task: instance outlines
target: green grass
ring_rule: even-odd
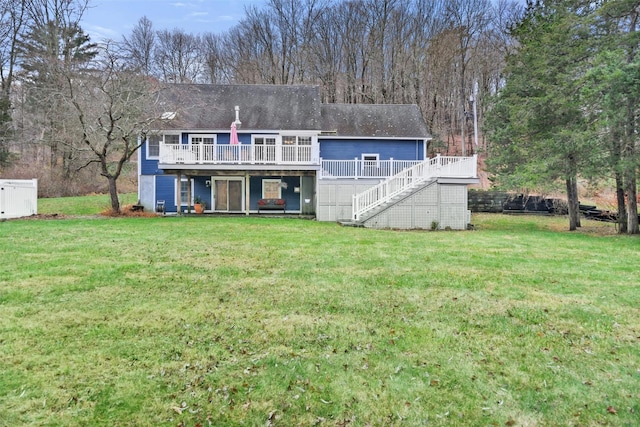
[[[57,214],[62,215],[96,215],[111,208],[110,195],[97,195],[95,196],[63,197],[64,198],[42,198],[38,200],[38,213],[45,215]],[[127,193],[119,196],[121,207],[125,205],[137,203],[137,195],[133,193]]]
[[[579,233],[564,232],[566,219],[475,215],[476,232],[401,232],[346,228],[333,224],[293,219],[189,217],[126,218],[73,218],[58,220],[17,220],[0,223],[0,250],[3,256],[0,284],[0,425],[217,425],[581,425],[637,426],[640,416],[640,293],[638,287],[639,239],[614,235],[610,226],[590,223]]]

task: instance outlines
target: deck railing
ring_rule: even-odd
[[[181,164],[194,165],[217,164],[268,164],[315,165],[319,164],[319,151],[317,145],[258,145],[240,144],[236,145],[224,144],[160,144],[159,162],[163,164]]]
[[[477,155],[470,157],[437,156],[426,160],[408,168],[363,192],[353,196],[353,221],[359,220],[363,214],[387,202],[395,196],[409,189],[435,178],[477,178]]]
[[[422,161],[394,160],[395,159],[377,161],[356,159],[352,160],[327,160],[321,159],[320,179],[345,178],[386,178],[394,175],[405,169],[420,163]]]

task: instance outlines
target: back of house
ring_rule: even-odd
[[[283,213],[314,216],[320,221],[357,221],[366,226],[390,227],[395,224],[379,219],[391,215],[392,200],[376,188],[411,170],[413,191],[395,189],[405,201],[410,194],[437,181],[433,168],[428,179],[418,182],[418,175],[430,161],[427,157],[427,143],[431,138],[418,108],[414,105],[321,104],[318,86],[234,85],[183,85],[168,85],[163,92],[161,102],[165,110],[157,130],[148,134],[139,155],[139,198],[146,210],[161,209],[165,213],[191,212],[195,200],[205,205],[205,212],[214,213],[259,214],[282,207]],[[475,178],[475,166],[462,177],[453,177],[464,190],[464,212],[457,216],[466,217],[466,185]],[[354,213],[354,204],[358,195],[368,191],[378,193],[375,201],[366,195],[367,203],[358,202],[358,212]],[[408,224],[399,228],[425,228]]]

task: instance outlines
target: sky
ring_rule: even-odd
[[[254,5],[260,8],[265,4],[267,0],[90,0],[90,9],[85,12],[80,25],[95,43],[109,39],[120,41],[123,35],[128,35],[141,17],[146,16],[153,24],[155,30],[180,28],[188,33],[198,34],[206,32],[221,33],[236,25],[244,16],[245,6]]]

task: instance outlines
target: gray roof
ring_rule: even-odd
[[[160,107],[163,112],[176,113],[174,119],[163,121],[162,129],[209,130],[228,129],[235,118],[235,106],[239,106],[239,116],[242,130],[302,130],[321,131],[326,135],[333,135],[343,137],[365,137],[423,139],[431,138],[417,105],[320,104],[319,86],[301,85],[220,85],[198,84],[172,84],[165,86],[160,95]]]
[[[419,109],[416,105],[405,105],[391,104],[381,105],[359,104],[322,104],[322,130],[327,135],[334,135],[342,137],[385,137],[419,139],[427,139],[431,138]]]
[[[227,129],[235,119],[235,106],[239,106],[239,117],[242,129],[261,130],[320,130],[320,101],[318,86],[288,85],[219,85],[197,84],[176,84],[167,86],[161,93],[161,100],[165,112],[176,112],[175,119],[166,121],[164,128],[197,130],[202,129]]]

